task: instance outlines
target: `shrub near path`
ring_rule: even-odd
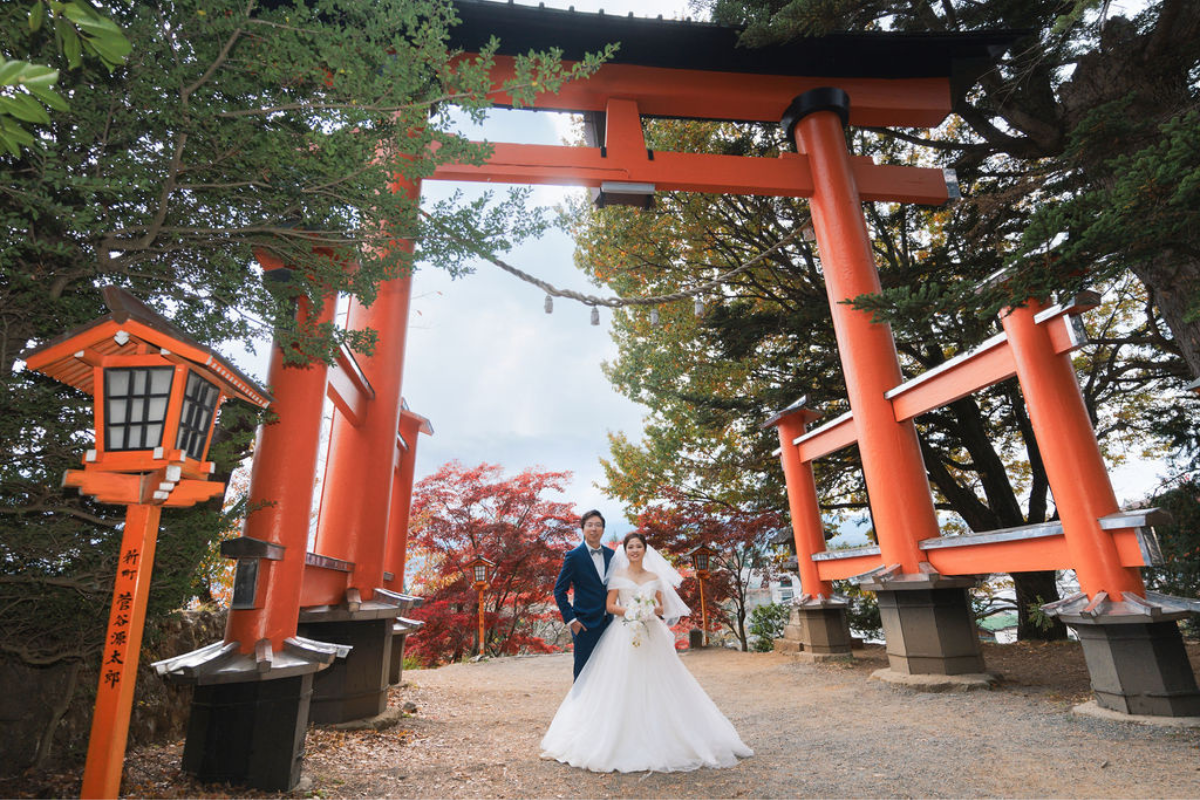
[[[963,694],[921,694],[868,680],[871,671],[885,665],[882,650],[868,647],[852,665],[803,665],[777,654],[710,649],[684,654],[684,661],[757,754],[731,769],[669,774],[592,774],[538,758],[537,744],[571,682],[570,654],[509,658],[409,672],[389,700],[395,708],[413,703],[417,710],[386,731],[309,730],[304,783],[292,796],[453,798],[708,797],[1196,797],[1200,791],[1200,732],[1102,721],[1071,715],[1070,706],[1088,697],[1087,675],[1076,643],[984,646],[988,665],[1007,676],[1001,689]],[[200,786],[178,772],[181,744],[130,753],[123,794],[146,797],[271,796],[236,788]],[[40,790],[67,797],[72,787],[64,783]],[[1194,664],[1200,667],[1200,647],[1190,646]],[[18,794],[11,785],[0,787],[7,794]]]

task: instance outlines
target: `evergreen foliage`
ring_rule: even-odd
[[[407,190],[445,161],[480,163],[490,150],[454,133],[455,114],[478,118],[489,105],[491,50],[465,59],[445,45],[456,15],[448,0],[248,0],[235,4],[218,0],[105,3],[99,20],[78,0],[0,4],[0,338],[0,621],[3,657],[38,666],[80,662],[96,657],[104,628],[123,511],[62,493],[60,479],[89,446],[92,421],[88,398],[22,368],[21,352],[103,313],[98,286],[121,285],[192,336],[217,348],[275,337],[293,363],[329,358],[341,344],[369,353],[376,332],[297,326],[293,312],[297,297],[306,296],[318,307],[330,291],[370,304],[381,281],[409,274],[418,258],[461,273],[464,242],[496,252],[545,227],[542,215],[526,208],[526,191],[466,204],[457,198],[421,212]],[[164,513],[150,602],[153,615],[206,592],[193,581],[211,542],[231,524],[218,505]],[[507,88],[517,106],[595,68],[597,57],[565,68],[553,53],[520,57]],[[227,440],[211,454],[220,481],[246,455],[257,419],[227,405],[217,433]],[[294,270],[290,282],[265,281],[255,253],[277,257]],[[399,242],[418,240],[416,255]]]
[[[1146,570],[1146,581],[1149,588],[1168,594],[1185,598],[1200,598],[1200,476],[1187,475],[1175,485],[1152,498],[1151,502],[1171,514],[1173,518],[1169,524],[1156,526],[1155,530],[1160,542],[1164,563],[1160,566]],[[1188,623],[1189,634],[1193,636],[1200,635],[1200,614],[1192,614]]]

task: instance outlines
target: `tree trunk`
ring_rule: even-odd
[[[1057,618],[1048,618],[1043,615],[1037,617],[1043,624],[1037,624],[1031,611],[1046,603],[1058,598],[1056,571],[1049,571],[1010,573],[1014,582],[1018,612],[1018,639],[1023,640],[1039,640],[1050,641],[1067,639],[1066,626]],[[1043,626],[1048,619],[1049,627]]]
[[[1186,362],[1192,378],[1200,378],[1200,288],[1200,260],[1185,257],[1176,252],[1169,252],[1162,258],[1134,267],[1133,272],[1150,290],[1152,300],[1159,310],[1172,335],[1181,355]]]

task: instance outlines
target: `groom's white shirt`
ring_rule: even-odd
[[[604,570],[605,572],[603,553],[601,549],[603,545],[597,548],[597,552],[589,552],[592,561],[602,582],[604,581]]]

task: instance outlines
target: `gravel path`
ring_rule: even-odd
[[[360,733],[312,730],[308,738],[305,791],[324,798],[373,796],[430,798],[721,797],[1200,797],[1200,732],[1105,722],[1070,714],[1071,699],[1042,688],[1009,684],[1000,690],[955,694],[922,694],[868,680],[869,671],[883,662],[860,659],[856,666],[800,664],[782,655],[710,650],[683,654],[685,663],[757,753],[734,768],[671,774],[594,774],[538,759],[538,743],[570,683],[570,654],[503,659],[406,673],[404,686],[394,689],[391,704],[415,703],[417,710],[393,729]]]

